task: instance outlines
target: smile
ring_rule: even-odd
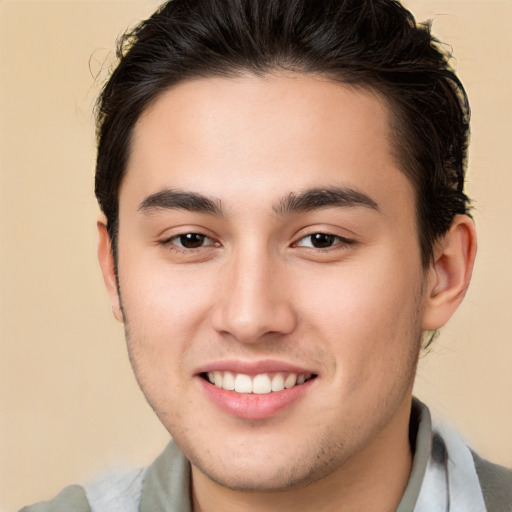
[[[203,377],[218,388],[242,394],[267,394],[281,391],[301,385],[315,377],[312,373],[304,373],[300,374],[291,372],[263,373],[251,376],[243,373],[236,373],[228,371],[213,371],[203,374]]]
[[[229,416],[245,420],[262,420],[283,414],[293,405],[297,406],[302,403],[306,396],[311,396],[311,390],[315,388],[319,375],[310,368],[306,368],[276,360],[264,360],[256,362],[247,362],[236,360],[226,360],[210,363],[198,369],[196,373],[197,381],[208,400]]]

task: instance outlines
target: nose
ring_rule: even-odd
[[[286,271],[285,262],[276,261],[271,256],[251,251],[251,254],[241,252],[237,255],[227,264],[219,278],[221,282],[218,300],[213,313],[213,325],[216,331],[224,335],[230,335],[235,338],[241,343],[255,343],[268,339],[272,336],[277,336],[291,333],[296,325],[296,315],[293,305],[293,297],[289,296],[288,288],[285,284],[286,278]]]

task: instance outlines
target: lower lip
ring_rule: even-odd
[[[253,394],[237,393],[234,391],[229,391],[219,388],[202,378],[198,377],[202,388],[212,402],[225,412],[231,415],[242,419],[257,420],[268,418],[275,415],[302,397],[308,390],[316,379],[312,379],[302,384],[281,391],[262,394]]]

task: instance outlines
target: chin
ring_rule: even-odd
[[[260,468],[257,470],[252,470],[248,469],[228,474],[217,471],[209,472],[200,470],[212,481],[221,486],[234,491],[247,492],[260,492],[264,493],[281,492],[296,488],[303,487],[321,478],[326,471],[308,470],[302,473],[288,469],[275,471],[270,474],[265,474],[265,469]]]
[[[187,455],[193,467],[212,481],[221,486],[235,491],[268,493],[285,491],[304,487],[336,471],[344,462],[346,458],[339,452],[335,454],[325,450],[320,446],[315,446],[315,452],[313,453],[296,448],[293,453],[283,454],[277,458],[275,453],[260,454],[250,454],[246,457],[239,458],[234,454],[226,454],[226,457],[212,457],[208,459],[198,457],[193,453]],[[217,464],[212,464],[214,459]],[[218,460],[223,460],[219,465]]]

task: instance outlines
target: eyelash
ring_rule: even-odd
[[[195,232],[188,232],[175,235],[160,242],[160,243],[174,251],[182,253],[188,254],[192,252],[196,252],[211,246],[218,247],[221,245],[217,242],[216,242],[210,237],[201,233]],[[203,242],[208,239],[211,243],[197,247],[188,247],[188,248],[183,245],[183,240],[179,240],[188,237],[193,237],[191,236],[201,237]],[[180,246],[175,242],[179,241]]]
[[[168,247],[172,250],[177,252],[189,254],[192,252],[196,253],[201,250],[211,246],[216,247],[220,247],[219,243],[214,241],[211,237],[197,232],[189,232],[172,236],[159,243]],[[291,244],[291,247],[305,247],[316,251],[325,252],[332,250],[341,249],[354,244],[355,240],[345,238],[331,233],[318,231],[301,237],[298,241]],[[185,247],[183,243],[185,237],[199,237],[201,245],[197,247]],[[313,237],[323,237],[327,241],[328,247],[314,247]],[[311,239],[311,245],[305,245],[300,243],[307,239]],[[204,241],[211,241],[204,246]]]
[[[341,236],[326,232],[318,231],[301,237],[298,241],[292,244],[292,247],[305,247],[316,251],[325,252],[332,250],[342,249],[348,246],[355,244],[355,240],[349,239]],[[315,247],[313,244],[313,237],[319,237],[317,236],[323,237],[328,239],[328,247]],[[302,245],[299,243],[307,239],[311,239],[311,245]]]

